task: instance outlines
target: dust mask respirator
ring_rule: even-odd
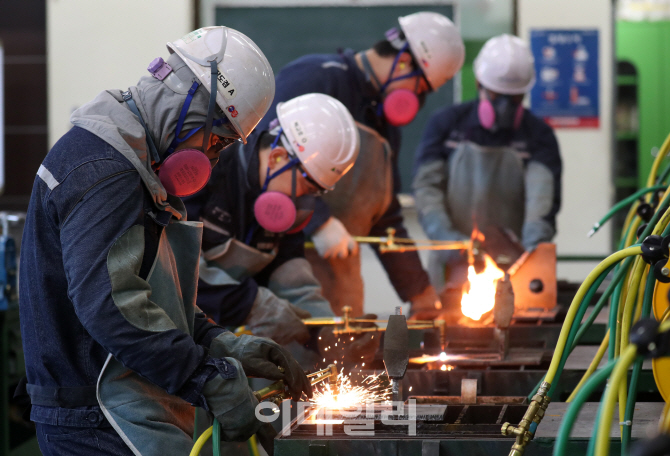
[[[495,99],[491,101],[486,90],[482,88],[480,91],[480,100],[478,106],[478,116],[481,126],[494,132],[503,129],[517,129],[520,127],[524,111],[522,103],[515,103],[512,95],[496,95]]]
[[[413,121],[422,105],[425,97],[420,98],[415,91],[407,89],[395,89],[386,94],[382,103],[379,107],[377,114],[385,117],[389,124],[398,127],[406,125]],[[402,76],[394,78],[392,76],[397,66],[403,67],[406,63],[399,63],[399,59],[404,52],[408,52],[409,44],[400,38],[400,32],[396,27],[386,32],[386,39],[399,51],[392,64],[387,81],[383,85],[378,79],[375,74],[367,57],[364,53],[360,54],[362,63],[367,76],[374,81],[379,88],[380,94],[384,94],[391,83],[397,81],[414,77],[423,77],[422,71],[416,70]]]
[[[254,215],[259,225],[269,232],[293,234],[302,230],[310,222],[315,206],[315,197],[311,195],[304,195],[296,198],[297,168],[301,162],[295,156],[284,166],[271,175],[269,165],[268,167],[265,181],[261,190],[261,194],[254,203]],[[290,197],[282,192],[272,191],[266,191],[271,180],[289,169],[292,173],[292,189]],[[281,129],[270,149],[275,149],[281,137]]]
[[[230,123],[226,117],[214,120],[214,113],[216,106],[217,61],[213,60],[209,62],[211,71],[211,83],[208,110],[204,131],[202,150],[189,148],[175,151],[178,144],[189,139],[192,135],[201,130],[203,126],[193,129],[183,138],[179,138],[188,111],[194,95],[201,84],[197,81],[193,82],[184,102],[180,114],[175,131],[174,138],[161,160],[150,133],[129,91],[122,94],[123,98],[133,113],[137,115],[145,131],[153,163],[152,167],[168,194],[180,197],[193,195],[205,187],[211,175],[211,170],[218,160],[210,160],[205,153],[207,149],[213,126],[222,126]],[[153,60],[147,69],[157,79],[164,80],[173,69],[160,57]],[[240,137],[237,133],[230,127],[231,137]],[[235,141],[230,141],[229,145]]]

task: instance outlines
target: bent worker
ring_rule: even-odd
[[[238,338],[213,323],[195,305],[202,224],[188,222],[180,197],[203,188],[222,149],[236,141],[245,141],[274,98],[273,73],[264,55],[247,36],[226,27],[201,28],[167,45],[170,55],[166,62],[157,58],[148,69],[152,72],[126,91],[108,89],[72,114],[73,128],[54,145],[37,172],[24,230],[21,258],[20,312],[27,376],[26,391],[32,403],[31,418],[36,424],[38,441],[43,455],[145,455],[188,454],[192,448],[195,406],[203,408],[219,420],[224,440],[246,440],[262,426],[255,416],[256,399],[248,385],[246,375],[285,380],[293,398],[311,394],[311,386],[302,369],[285,349],[270,340],[245,335]]]
[[[398,237],[408,237],[397,196],[400,189],[398,158],[400,147],[400,127],[412,121],[427,94],[438,89],[461,68],[464,57],[464,46],[457,29],[448,18],[434,12],[420,12],[399,18],[399,27],[388,31],[385,38],[369,49],[359,52],[348,49],[338,54],[306,55],[290,63],[277,74],[275,104],[309,92],[325,93],[339,99],[352,114],[355,120],[375,131],[389,143],[393,185],[385,187],[385,181],[377,182],[373,193],[342,185],[325,199],[318,200],[314,215],[304,231],[314,242],[316,251],[307,251],[306,255],[324,289],[324,294],[337,314],[341,315],[343,306],[353,307],[352,316],[360,316],[363,312],[363,284],[360,272],[360,258],[357,245],[352,236],[386,236],[388,228],[394,228]],[[373,247],[400,299],[411,303],[413,311],[439,308],[439,300],[415,252],[383,254]],[[383,214],[375,216],[366,207],[371,201],[384,207]],[[265,128],[271,119],[265,118],[258,127]],[[373,157],[370,161],[377,162],[386,158]],[[363,179],[350,182],[371,183]],[[384,173],[373,174],[385,179]]]
[[[359,153],[359,132],[350,113],[341,102],[325,94],[316,93],[303,95],[277,105],[275,119],[266,130],[254,132],[246,145],[226,154],[205,191],[185,200],[190,218],[204,222],[203,249],[197,305],[217,321],[231,325],[243,325],[254,334],[271,338],[280,344],[305,343],[311,337],[302,319],[309,317],[329,317],[334,315],[304,255],[305,238],[302,230],[312,217],[316,195],[333,190],[336,184],[352,167]]]
[[[556,138],[551,127],[523,107],[522,100],[536,81],[532,55],[526,43],[517,37],[506,34],[488,39],[473,63],[479,96],[477,100],[437,110],[430,118],[416,153],[413,186],[421,225],[431,240],[469,240],[475,226],[485,232],[493,227],[510,230],[521,242],[526,250],[532,250],[538,243],[550,241],[556,233],[555,220],[561,201],[561,160]],[[467,255],[458,251],[432,251],[429,258],[429,271],[432,283],[439,289],[445,284],[445,272],[448,282],[457,287],[467,279]]]

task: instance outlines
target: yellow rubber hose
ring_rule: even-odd
[[[191,451],[189,456],[198,456],[203,447],[206,442],[212,435],[213,431],[213,427],[211,426],[205,430],[196,441]]]
[[[659,168],[662,161],[665,157],[670,149],[670,133],[666,138],[661,147],[653,162],[652,167],[648,176],[647,183],[647,187],[654,185],[656,180]]]
[[[598,350],[587,370],[584,374],[581,379],[568,398],[566,402],[571,402],[574,398],[583,385],[598,367],[604,355],[607,351],[609,342],[610,333],[609,329],[608,329]]]
[[[641,254],[641,248],[638,246],[624,249],[611,255],[601,262],[586,278],[578,290],[570,306],[560,333],[559,337],[545,381],[551,384],[558,369],[563,352],[566,348],[566,344],[570,330],[575,318],[578,308],[587,292],[596,279],[609,267],[630,256]]]
[[[602,406],[603,408],[598,425],[595,447],[595,456],[608,456],[610,440],[610,431],[619,385],[623,377],[627,375],[628,369],[635,359],[637,354],[637,346],[633,345],[628,345],[621,355],[613,371],[606,389]]]

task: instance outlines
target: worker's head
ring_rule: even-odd
[[[262,183],[261,195],[255,203],[254,212],[260,225],[272,232],[299,231],[306,225],[313,210],[314,196],[334,188],[336,183],[353,165],[358,155],[360,144],[358,130],[350,113],[339,100],[324,94],[313,93],[300,96],[277,105],[277,119],[271,123],[269,131],[261,134],[259,150],[259,176]]]
[[[154,168],[168,193],[178,196],[187,196],[202,189],[209,178],[211,167],[217,162],[220,151],[238,140],[244,141],[268,110],[274,97],[275,86],[273,72],[266,58],[254,42],[238,31],[225,27],[205,27],[192,32],[173,42],[166,44],[171,55],[166,63],[160,58],[153,61],[149,68],[150,73],[169,89],[169,98],[175,104],[155,116],[157,122],[170,126],[167,145],[159,151],[159,160],[155,161]],[[169,104],[163,95],[158,103]]]
[[[479,99],[478,112],[480,122],[483,127],[495,131],[502,129],[515,129],[520,126],[524,113],[522,103],[525,94],[531,89],[535,82],[534,60],[530,49],[522,39],[508,34],[504,34],[492,38],[487,41],[474,61],[474,71],[479,92]]]
[[[411,122],[422,104],[426,94],[439,88],[459,71],[464,61],[464,44],[454,23],[443,15],[432,12],[419,12],[399,18],[399,28],[394,28],[386,32],[386,39],[375,44],[372,49],[376,57],[373,68],[365,70],[374,73],[370,76],[378,82],[378,88],[384,96],[384,114],[392,125],[400,126]]]

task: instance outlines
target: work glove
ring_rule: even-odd
[[[358,244],[349,233],[340,220],[334,217],[330,217],[312,236],[312,240],[317,251],[320,256],[325,259],[336,257],[345,258],[352,254],[358,253]]]
[[[410,311],[409,320],[433,320],[442,313],[442,303],[436,291],[432,285],[429,285],[418,295],[410,299],[411,306]]]
[[[217,370],[212,377],[205,384],[202,391],[208,411],[214,415],[221,425],[221,438],[225,441],[246,441],[260,429],[263,424],[255,416],[255,410],[258,402],[248,384],[247,378],[240,362],[236,359],[227,357],[223,359],[215,359],[211,362],[216,364]],[[231,366],[236,368],[237,372],[232,372]]]
[[[240,361],[247,376],[264,378],[275,381],[284,380],[292,399],[298,401],[304,392],[308,398],[312,398],[312,387],[302,368],[287,350],[275,342],[269,339],[247,335],[241,335],[237,337],[233,333],[225,332],[216,337],[210,345],[210,356],[217,357],[230,356]],[[283,372],[278,368],[282,368]]]
[[[287,300],[280,298],[267,288],[263,287],[258,287],[257,295],[250,312],[244,323],[247,328],[256,336],[269,338],[283,345],[295,340],[299,343],[305,343],[310,337],[309,331],[301,319],[312,317],[310,313],[295,306]]]
[[[379,347],[381,337],[378,331],[365,332],[358,334],[353,333],[334,335],[332,327],[324,327],[319,333],[318,344],[320,355],[326,359],[326,363],[331,363],[336,360],[339,366],[342,362],[348,365],[353,365],[371,362]],[[376,320],[378,315],[372,314],[366,314],[358,318],[368,320]],[[375,323],[363,323],[358,326],[365,328],[372,328],[376,327]],[[352,322],[352,325],[359,325]]]

